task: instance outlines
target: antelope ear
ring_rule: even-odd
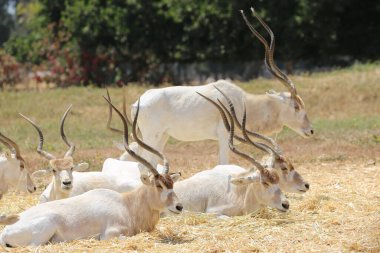
[[[74,167],[74,169],[75,171],[80,172],[87,171],[89,168],[89,164],[87,163],[80,163],[78,164]]]
[[[151,181],[150,180],[150,176],[149,178],[148,174],[141,174],[140,178],[143,184],[148,185],[152,185]]]
[[[42,170],[38,170],[32,173],[32,176],[35,177],[43,177],[51,173],[51,170],[49,169],[44,169]]]
[[[171,173],[170,176],[173,181],[173,182],[177,182],[180,178],[181,177],[181,173],[179,172],[175,173]]]
[[[8,150],[6,150],[4,154],[5,158],[8,160],[10,160],[12,157],[12,155],[10,151]]]
[[[283,96],[279,93],[277,93],[267,92],[266,95],[274,99],[275,99],[279,100],[283,102],[285,101],[285,97]]]
[[[253,177],[249,176],[247,177],[241,177],[233,178],[229,181],[233,184],[238,185],[246,185],[251,183],[255,181],[257,181],[257,179]]]

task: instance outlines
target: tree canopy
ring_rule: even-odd
[[[161,82],[164,75],[169,75],[170,70],[167,66],[174,63],[215,62],[246,62],[263,59],[263,47],[252,36],[241,18],[239,10],[243,9],[248,15],[250,6],[254,4],[255,9],[270,26],[276,35],[276,59],[285,62],[295,62],[302,61],[317,65],[350,63],[355,60],[378,60],[380,52],[378,48],[380,37],[377,33],[380,26],[380,2],[369,0],[338,0],[334,1],[290,0],[258,0],[253,2],[246,0],[186,0],[182,1],[172,0],[64,0],[60,1],[46,0],[26,0],[17,2],[16,14],[17,26],[11,37],[5,44],[5,49],[20,61],[35,64],[44,64],[60,76],[64,76],[62,82],[89,84],[89,82],[98,84],[136,81]],[[0,43],[9,37],[10,29],[4,31],[4,27],[11,27],[8,15],[4,13],[5,0],[0,0],[0,15],[5,18],[0,20]],[[269,39],[265,31],[253,17],[252,24]]]

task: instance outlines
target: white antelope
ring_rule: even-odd
[[[53,178],[49,184],[40,196],[39,203],[43,203],[55,200],[76,196],[88,191],[99,188],[114,190],[120,192],[126,192],[134,189],[141,185],[141,181],[137,182],[134,180],[126,180],[118,176],[99,172],[84,172],[72,171],[75,170],[85,170],[89,167],[87,163],[83,163],[73,169],[70,167],[53,167],[52,165],[50,169],[37,171],[32,175],[37,176],[42,176],[53,173]],[[39,135],[40,142],[39,146],[42,150],[44,137],[40,128],[35,122],[24,116],[23,117],[27,120],[36,128]],[[65,119],[69,111],[69,108],[64,115],[61,122],[61,135],[63,140],[65,140],[64,125]]]
[[[35,192],[36,187],[31,177],[31,172],[27,166],[25,161],[21,154],[19,147],[15,142],[1,133],[0,134],[0,143],[3,143],[9,150],[0,156],[0,200],[4,194],[7,193],[9,186],[13,187],[18,188],[23,191],[27,191],[31,193]]]
[[[121,193],[131,191],[141,186],[142,184],[140,178],[141,177],[140,170],[145,169],[139,162],[122,162],[122,166],[120,166],[120,160],[109,158],[104,162],[102,172],[72,172],[72,182],[70,190],[66,191],[62,195],[60,187],[57,195],[57,188],[53,185],[57,182],[53,179],[42,193],[39,200],[40,203],[76,196],[91,190],[100,188],[113,190]],[[157,168],[158,172],[164,173],[165,167],[160,165]],[[49,171],[42,170],[40,173],[42,175]],[[125,101],[123,107],[125,109]],[[112,172],[110,173],[103,173],[105,172]],[[115,173],[116,170],[119,173]],[[110,101],[109,96],[108,99]]]
[[[238,155],[251,162],[258,170],[251,169],[247,170],[239,166],[233,165],[219,165],[210,170],[203,171],[189,178],[179,182],[175,185],[174,189],[181,201],[185,210],[209,213],[215,213],[219,215],[235,216],[248,214],[256,211],[263,207],[268,206],[275,208],[281,211],[287,211],[289,208],[289,203],[280,188],[279,183],[280,179],[276,172],[273,168],[265,168],[257,161],[252,157],[240,151],[233,146],[234,130],[234,123],[231,119],[230,124],[229,148]],[[245,116],[244,114],[243,129],[245,129]]]
[[[125,181],[126,184],[130,184],[131,186],[138,187],[141,182],[142,181],[138,179],[141,177],[141,172],[145,174],[144,166],[140,163],[133,161],[127,161],[110,158],[107,158],[103,164],[102,171],[103,174],[110,174],[115,175]],[[165,173],[168,162],[164,156],[144,143],[137,135],[137,121],[139,114],[139,110],[138,108],[132,124],[127,120],[127,124],[132,125],[132,135],[133,139],[136,140],[136,144],[138,144],[152,154],[163,160],[163,165],[158,164],[156,169],[160,173]],[[109,117],[107,125],[109,129],[119,133],[121,131],[110,127],[110,121],[112,117],[112,105],[109,112]],[[174,173],[170,175],[179,177],[181,173]],[[124,118],[128,119],[124,110],[123,114]],[[107,90],[108,101],[111,101],[110,97]],[[122,107],[125,108],[125,100]],[[131,149],[129,144],[129,148],[135,153],[134,149]],[[130,153],[130,151],[126,151],[126,153]],[[138,106],[139,109],[139,103]],[[130,154],[127,155],[130,156]]]
[[[73,171],[80,171],[87,170],[89,166],[88,163],[84,163],[74,164],[73,157],[72,157],[75,150],[75,145],[67,140],[64,130],[64,125],[66,117],[71,109],[71,105],[66,111],[63,116],[61,120],[60,129],[61,136],[63,140],[69,147],[69,149],[66,153],[63,158],[57,158],[53,155],[43,150],[44,139],[43,134],[41,130],[37,124],[27,117],[21,114],[20,115],[25,119],[37,130],[39,137],[39,143],[37,149],[38,154],[39,154],[46,159],[49,160],[49,169],[45,170],[40,170],[33,173],[33,176],[39,177],[48,173],[52,173],[53,175],[51,186],[48,190],[50,190],[49,198],[54,199],[59,199],[68,197],[72,188],[73,182]],[[44,202],[43,197],[39,202]]]
[[[145,184],[132,192],[120,193],[106,189],[95,189],[75,197],[44,203],[33,207],[21,213],[19,217],[11,216],[0,216],[0,223],[14,223],[5,227],[0,236],[0,245],[7,246],[36,246],[50,242],[54,243],[92,237],[102,240],[122,235],[131,236],[144,231],[152,231],[159,220],[161,211],[167,209],[177,214],[182,210],[182,206],[173,190],[173,180],[168,174],[169,167],[166,167],[166,173],[161,174],[147,161],[128,149],[128,126],[122,114],[114,107],[116,111],[123,121],[124,127],[124,137],[125,147],[135,159],[142,163],[152,174],[141,174],[141,181]]]
[[[204,100],[198,96],[197,91],[212,99],[222,98],[220,94],[214,87],[218,88],[229,95],[235,106],[237,115],[241,118],[244,103],[247,107],[248,120],[247,129],[266,135],[280,132],[285,125],[304,137],[312,136],[314,131],[306,113],[304,104],[301,98],[297,93],[296,87],[288,77],[278,69],[273,60],[274,48],[274,37],[272,31],[253,11],[254,15],[271,35],[271,43],[269,47],[267,42],[248,22],[244,16],[244,20],[255,35],[265,47],[265,63],[268,69],[290,92],[270,92],[266,94],[256,95],[247,93],[234,84],[223,80],[201,86],[179,86],[148,90],[141,97],[141,109],[138,125],[143,141],[162,152],[167,141],[170,136],[178,140],[185,141],[217,140],[219,144],[219,164],[228,164],[228,133],[225,129],[217,111]],[[138,153],[150,160],[156,165],[156,159],[139,148]],[[134,103],[131,110],[132,118],[136,110],[136,103]]]
[[[234,122],[242,129],[243,137],[234,134],[234,138],[242,142],[253,146],[269,154],[269,156],[264,156],[261,163],[266,168],[273,168],[279,176],[279,183],[281,190],[287,192],[300,193],[304,193],[309,190],[310,186],[308,182],[304,180],[302,176],[297,172],[289,159],[283,155],[280,147],[274,140],[269,137],[266,137],[270,142],[274,144],[274,148],[264,143],[257,143],[251,140],[245,127],[246,121],[246,115],[243,119],[244,128],[237,118],[234,105],[227,95],[219,90],[229,105],[229,111],[218,98],[219,105],[209,98],[200,93],[197,93],[216,107],[220,114],[225,127],[228,132],[230,131],[230,126],[229,122]],[[265,139],[265,137],[258,133],[252,132],[254,136],[261,139]],[[229,121],[227,118],[228,115]]]
[[[268,157],[264,157],[262,163],[265,168],[273,168],[279,177],[279,183],[281,190],[288,192],[299,193],[304,193],[309,189],[309,185],[295,169],[289,159],[279,153],[281,149],[274,140],[270,139],[275,145],[274,149],[263,143],[256,143],[251,140],[248,135],[245,128],[244,129],[243,133],[245,137],[243,138],[236,135],[234,137],[240,141],[251,145],[271,155]],[[140,174],[138,163],[130,161],[122,161],[117,159],[107,158],[103,164],[102,173],[119,175],[126,183],[132,185],[134,180],[136,187],[139,180]],[[230,108],[230,113],[221,102],[219,107],[219,105],[205,96],[199,93],[199,95],[203,97],[215,106],[220,113],[223,122],[228,132],[230,131],[230,125],[223,110],[225,109],[230,121],[235,120],[241,129],[242,127],[236,117],[235,110],[231,100],[223,93],[221,93],[227,101]],[[137,135],[136,125],[135,120],[132,129],[132,136],[137,142],[138,145],[141,141]],[[164,166],[157,164],[157,170],[163,170]],[[225,166],[220,166],[214,169],[217,170],[223,170]],[[111,116],[109,116],[107,127],[110,128],[110,122]],[[254,133],[259,138],[263,138],[259,133]],[[114,129],[115,132],[121,132],[118,129]],[[135,115],[139,115],[138,111]]]

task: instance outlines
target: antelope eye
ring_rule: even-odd
[[[53,171],[51,172],[56,173],[56,170],[54,169],[51,170]]]
[[[269,184],[265,182],[261,183],[266,187],[269,187]]]
[[[288,168],[284,167],[280,169],[283,171],[287,171],[287,169]]]
[[[162,189],[164,188],[160,185],[157,185],[157,188]]]

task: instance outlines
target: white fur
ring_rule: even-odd
[[[272,185],[265,189],[260,182],[260,176],[258,172],[254,172],[241,178],[238,177],[239,174],[246,172],[246,169],[235,165],[218,165],[215,168],[198,173],[191,177],[175,184],[174,190],[181,201],[185,210],[231,216],[243,215],[254,212],[265,206],[269,206],[285,211],[281,203],[287,203],[286,197],[280,191],[278,184]]]
[[[72,188],[66,191],[61,189],[59,183],[62,177],[57,183],[55,177],[42,193],[39,200],[40,203],[76,196],[88,191],[99,188],[110,189],[119,192],[126,192],[134,190],[142,185],[140,178],[141,174],[148,173],[138,162],[122,161],[108,157],[103,164],[102,172],[72,172]],[[159,173],[163,173],[164,167],[158,164],[157,169]]]
[[[44,203],[33,207],[23,212],[19,216],[19,220],[13,224],[5,227],[0,236],[0,245],[23,246],[36,246],[45,244],[49,242],[55,243],[93,237],[102,240],[122,235],[131,236],[144,231],[151,231],[155,226],[159,219],[160,212],[166,208],[171,209],[171,208],[181,206],[175,194],[167,196],[168,201],[163,203],[161,199],[162,195],[160,191],[156,186],[156,182],[153,176],[149,179],[145,176],[141,176],[144,181],[144,185],[130,193],[120,193],[107,189],[95,189],[75,197]],[[4,221],[11,220],[3,217]],[[180,211],[173,209],[174,213]]]
[[[228,133],[223,124],[219,113],[215,107],[195,92],[198,92],[214,100],[218,98],[225,104],[224,98],[214,86],[222,90],[232,101],[235,107],[238,118],[241,120],[245,103],[247,110],[247,129],[267,135],[281,131],[284,125],[289,127],[304,137],[311,133],[312,127],[303,109],[297,112],[294,108],[294,101],[290,99],[289,93],[276,93],[257,95],[247,93],[234,84],[223,80],[201,86],[179,86],[148,90],[140,97],[140,113],[138,119],[138,126],[144,142],[161,152],[170,136],[182,141],[218,140],[219,144],[219,164],[228,164]],[[157,165],[157,157],[144,150],[139,148],[138,153]],[[136,113],[137,102],[132,105],[131,113],[132,119]],[[133,149],[137,145],[132,143]]]
[[[214,213],[231,216],[241,215],[257,211],[260,207],[269,206],[285,211],[281,205],[283,202],[287,202],[285,197],[281,192],[279,201],[274,204],[271,200],[275,191],[280,191],[279,185],[272,185],[271,188],[263,192],[260,187],[260,178],[257,172],[249,174],[245,179],[250,181],[251,183],[247,185],[237,185],[231,182],[232,178],[240,173],[246,172],[246,169],[235,165],[220,165],[208,170],[202,171],[187,179],[177,182],[174,186],[174,191],[182,203],[185,210],[199,212]],[[115,160],[117,159],[107,159],[103,165],[103,173],[115,174],[127,181],[131,182],[136,181],[140,178],[140,171],[138,166],[131,166],[134,162]]]
[[[17,159],[15,155],[7,152],[0,156],[0,200],[4,194],[8,191],[9,186],[11,186],[20,189],[18,190],[33,192],[36,190],[33,182],[28,171],[25,169],[27,168],[21,169],[20,165],[20,161]]]

